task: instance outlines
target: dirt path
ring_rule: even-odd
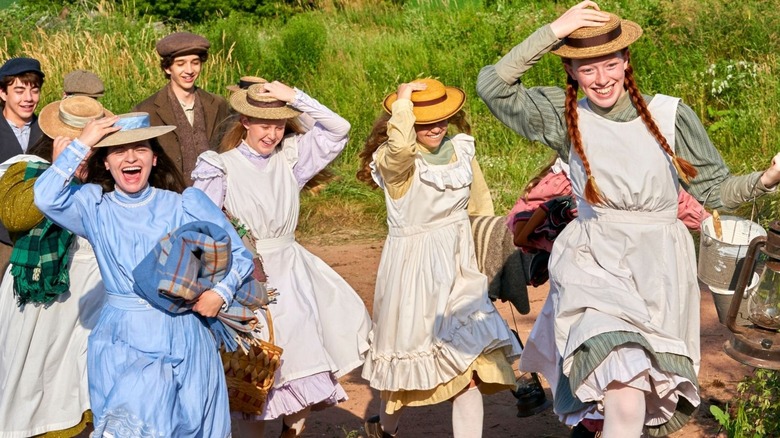
[[[676,433],[673,437],[716,437],[719,427],[709,413],[709,406],[714,403],[720,404],[734,397],[736,383],[751,372],[751,368],[738,363],[724,354],[721,347],[728,336],[728,330],[718,322],[711,295],[704,286],[702,293],[701,308],[702,365],[699,375],[703,402],[695,417],[683,430]],[[356,370],[341,381],[351,399],[336,407],[312,414],[307,422],[306,437],[363,437],[362,423],[365,418],[378,413],[378,393],[369,388]],[[569,430],[560,424],[550,408],[532,417],[517,418],[516,399],[508,392],[484,397],[485,415],[483,437],[491,438],[519,436],[524,437],[569,437]],[[363,299],[368,309],[372,309],[375,276],[383,241],[365,241],[340,245],[321,245],[305,242],[306,247],[329,264],[352,285]],[[399,431],[401,437],[451,437],[451,404],[443,403],[435,406],[408,409],[404,414]],[[497,307],[512,328],[516,326],[523,341],[528,337],[536,314],[540,311],[547,293],[547,286],[530,290],[531,312],[528,316],[513,312],[509,303],[496,303]],[[266,435],[270,437],[278,436],[279,425],[275,424],[267,429]]]

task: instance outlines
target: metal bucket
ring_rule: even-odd
[[[758,224],[749,220],[733,216],[720,216],[723,240],[718,240],[715,235],[712,216],[702,222],[699,251],[698,276],[701,281],[712,287],[729,290],[734,290],[750,243],[755,237],[767,235],[766,231]]]

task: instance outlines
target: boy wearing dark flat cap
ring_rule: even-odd
[[[165,151],[179,167],[189,185],[193,184],[190,177],[199,154],[216,146],[220,140],[217,127],[228,115],[228,105],[224,98],[198,88],[195,84],[203,64],[208,58],[209,41],[204,37],[187,32],[178,32],[167,36],[158,41],[156,49],[161,58],[161,67],[169,81],[168,85],[136,106],[133,111],[149,112],[152,125],[173,125],[177,127],[174,131],[158,137],[158,141]]]
[[[40,96],[40,89],[44,81],[44,75],[38,60],[24,57],[18,57],[7,60],[0,68],[0,102],[3,118],[0,122],[0,164],[24,152],[41,138],[42,133],[39,127],[35,113]],[[4,225],[0,224],[0,279],[2,279],[9,261],[12,247],[9,234]]]
[[[39,61],[31,58],[20,57],[7,60],[0,68],[0,100],[2,100],[2,113],[6,123],[0,123],[0,162],[27,151],[28,147],[35,143],[42,135],[37,123],[37,117],[34,113],[40,98],[40,90],[45,76],[41,69]]]

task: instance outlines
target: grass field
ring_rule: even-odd
[[[355,236],[384,233],[384,208],[381,194],[356,181],[357,156],[380,108],[381,99],[401,82],[430,75],[467,90],[467,110],[478,145],[478,158],[486,175],[499,214],[510,208],[525,183],[546,162],[551,152],[539,144],[529,144],[495,120],[474,92],[478,69],[496,61],[536,28],[553,20],[571,4],[546,0],[512,1],[490,0],[416,0],[405,2],[348,1],[323,3],[323,7],[285,19],[269,19],[234,13],[193,26],[161,22],[140,15],[129,3],[81,2],[66,9],[12,6],[0,11],[0,22],[16,24],[3,27],[0,42],[0,59],[24,54],[40,59],[47,75],[42,105],[59,97],[62,76],[74,68],[89,68],[104,78],[108,91],[102,102],[114,112],[124,112],[165,84],[154,50],[154,41],[173,30],[186,29],[209,36],[213,49],[200,80],[201,87],[227,96],[226,86],[245,73],[279,80],[303,89],[350,121],[354,127],[346,150],[331,168],[340,177],[315,196],[304,197],[300,231],[309,235]],[[642,24],[644,36],[632,46],[632,59],[641,89],[648,94],[659,92],[679,96],[698,113],[734,174],[765,168],[780,144],[777,104],[780,100],[780,87],[777,76],[780,11],[767,1],[752,0],[727,4],[714,0],[628,0],[600,2],[602,7]],[[564,85],[565,76],[556,57],[545,56],[523,79],[529,85]],[[774,198],[759,203],[765,218],[777,213]]]

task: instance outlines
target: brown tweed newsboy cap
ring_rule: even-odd
[[[69,73],[64,77],[63,84],[63,90],[66,95],[80,95],[92,97],[99,97],[104,95],[104,85],[101,79],[95,74],[86,70],[76,70]]]
[[[195,54],[207,53],[210,47],[210,43],[205,37],[187,32],[178,32],[169,35],[159,40],[156,45],[156,50],[161,57],[165,57],[170,56],[174,57]]]

